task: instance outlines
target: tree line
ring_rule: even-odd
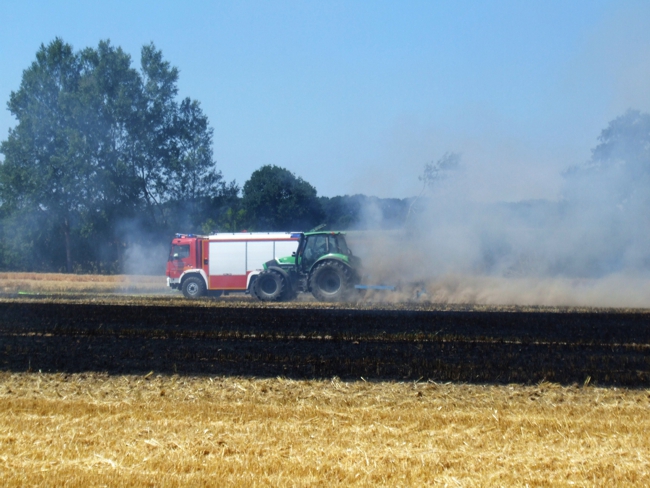
[[[142,47],[139,69],[134,67],[130,55],[106,40],[77,52],[60,38],[40,47],[32,64],[24,71],[19,89],[11,93],[6,107],[18,121],[0,145],[3,160],[0,166],[0,269],[82,272],[120,272],[125,250],[135,243],[147,245],[169,241],[174,232],[305,230],[329,220],[333,225],[349,227],[359,220],[358,210],[365,196],[319,198],[314,187],[282,167],[263,166],[240,188],[235,181],[227,182],[217,168],[212,151],[213,131],[197,99],[178,99],[178,70],[163,58],[162,52],[152,44]]]

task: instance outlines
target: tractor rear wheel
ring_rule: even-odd
[[[288,285],[287,285],[284,291],[283,298],[282,296],[281,301],[291,301],[297,298],[298,294],[298,292],[294,290]]]
[[[257,298],[263,301],[280,301],[284,299],[284,292],[287,285],[283,276],[278,272],[270,270],[260,272],[253,286],[253,292]]]
[[[349,298],[351,288],[351,273],[349,268],[344,264],[334,261],[326,261],[316,267],[312,273],[309,282],[310,288],[315,298],[321,301],[333,302],[336,301],[343,301]]]

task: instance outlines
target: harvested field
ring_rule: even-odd
[[[132,376],[0,373],[0,483],[4,486],[350,486],[647,486],[650,482],[650,391],[591,387],[562,387],[554,384],[489,386],[424,382],[356,382],[219,377],[195,377],[156,375]]]
[[[82,486],[305,486],[422,486],[526,486],[637,486],[650,484],[650,390],[650,314],[644,310],[469,306],[422,303],[363,303],[334,305],[311,302],[267,305],[239,296],[189,302],[176,293],[160,292],[125,294],[114,288],[98,292],[91,277],[70,286],[57,277],[40,280],[28,279],[30,291],[6,285],[0,295],[0,484],[8,486],[51,485]]]

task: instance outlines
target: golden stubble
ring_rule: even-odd
[[[116,275],[81,274],[46,273],[10,272],[0,273],[0,292],[9,293],[137,293],[169,293],[164,276]]]
[[[535,386],[376,382],[328,380],[253,379],[236,377],[124,376],[81,374],[0,373],[0,483],[5,486],[51,485],[70,486],[370,486],[469,486],[646,485],[650,483],[650,391],[570,386],[543,383]]]

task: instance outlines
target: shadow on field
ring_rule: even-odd
[[[144,306],[35,303],[17,301],[0,304],[0,369],[6,371],[80,372],[97,371],[115,374],[138,374],[148,372],[211,375],[249,375],[259,377],[323,378],[328,377],[404,380],[430,379],[437,381],[516,383],[534,383],[544,380],[561,383],[583,383],[588,377],[592,383],[646,387],[650,382],[650,315],[643,313],[461,312],[394,311],[329,309]]]

